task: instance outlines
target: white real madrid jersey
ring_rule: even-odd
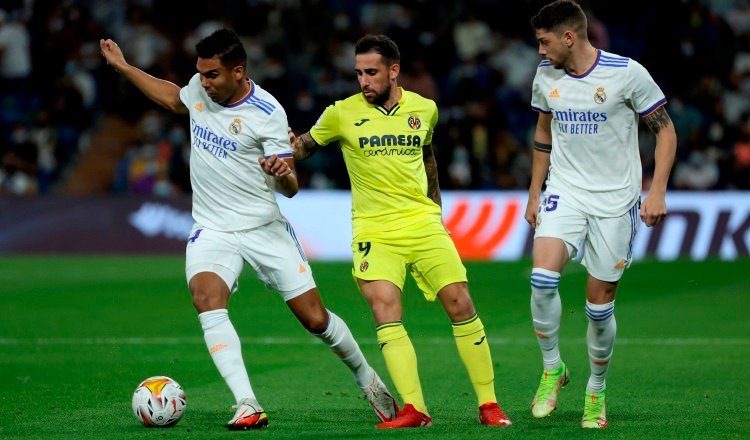
[[[292,153],[287,132],[288,122],[284,109],[272,95],[252,82],[249,94],[237,103],[227,106],[213,102],[206,94],[200,83],[199,73],[180,91],[180,99],[189,108],[191,136],[190,172],[193,195],[192,215],[197,223],[218,231],[236,231],[250,229],[282,218],[270,180],[263,171],[258,161],[260,156],[276,154],[280,157],[291,157]]]
[[[644,67],[632,59],[598,50],[596,60],[590,69],[580,75],[574,75],[563,69],[555,69],[547,59],[539,63],[533,84],[531,105],[534,110],[552,115],[552,141],[551,164],[547,181],[547,187],[561,192],[588,213],[604,217],[615,217],[626,213],[640,196],[642,181],[642,169],[638,145],[638,128],[639,118],[647,115],[666,103],[665,96]]]

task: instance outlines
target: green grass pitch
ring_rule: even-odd
[[[585,342],[584,269],[574,262],[564,272],[561,287],[564,313],[561,331],[561,354],[571,370],[571,384],[562,391],[558,409],[549,419],[533,420],[529,408],[541,370],[541,358],[530,323],[528,278],[530,262],[467,263],[472,295],[487,332],[495,364],[496,389],[500,404],[514,423],[505,429],[478,426],[474,394],[457,354],[447,318],[439,305],[426,303],[410,280],[404,291],[405,323],[417,351],[423,390],[435,425],[431,428],[382,432],[375,430],[376,419],[344,366],[295,321],[278,296],[262,287],[248,267],[230,304],[230,315],[242,339],[244,355],[254,389],[269,416],[270,427],[262,432],[230,433],[221,425],[230,418],[231,395],[210,361],[185,283],[182,257],[0,257],[0,438],[150,439],[213,438],[310,439],[421,438],[425,439],[536,438],[750,438],[750,383],[746,377],[750,362],[750,260],[690,262],[636,262],[621,282],[617,303],[618,338],[608,380],[607,406],[610,426],[605,432],[585,432],[579,427],[588,368]],[[326,305],[347,321],[373,367],[391,384],[377,346],[370,312],[351,280],[349,265],[316,263],[312,266]],[[151,375],[168,375],[179,381],[186,390],[188,405],[184,419],[172,429],[142,428],[130,411],[131,394],[138,382]]]

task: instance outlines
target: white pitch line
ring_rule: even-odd
[[[179,345],[204,344],[204,339],[200,337],[98,337],[94,338],[0,338],[0,346],[37,345],[55,346],[94,345]],[[615,345],[650,346],[709,346],[713,345],[728,346],[741,346],[750,345],[750,338],[624,338],[616,338]],[[242,343],[253,345],[309,345],[321,343],[318,339],[311,337],[272,337],[241,338]],[[493,338],[489,340],[490,345],[511,345],[532,346],[537,344],[533,338]],[[456,341],[452,338],[426,338],[412,337],[413,341],[419,344],[448,345],[454,345]],[[562,341],[566,343],[585,345],[587,341],[583,338],[575,338]],[[369,345],[376,345],[376,340],[369,338],[359,339],[360,344]]]

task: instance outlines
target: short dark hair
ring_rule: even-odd
[[[400,53],[398,47],[390,38],[385,35],[380,34],[378,35],[367,35],[361,38],[356,42],[355,49],[355,55],[363,54],[374,51],[375,52],[380,53],[388,66],[400,63]]]
[[[531,25],[535,30],[544,29],[560,34],[567,29],[571,29],[580,37],[586,38],[587,34],[587,21],[586,16],[581,7],[575,2],[571,0],[557,0],[539,9],[541,10],[531,19]]]
[[[229,29],[220,29],[196,43],[196,52],[198,57],[206,59],[218,57],[222,64],[227,67],[234,67],[238,65],[246,66],[247,60],[247,55],[243,45],[236,33]]]

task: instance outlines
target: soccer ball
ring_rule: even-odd
[[[186,396],[181,386],[171,378],[164,376],[155,376],[144,380],[136,387],[132,400],[132,408],[135,416],[145,427],[170,427],[176,425],[183,416],[186,406]]]

